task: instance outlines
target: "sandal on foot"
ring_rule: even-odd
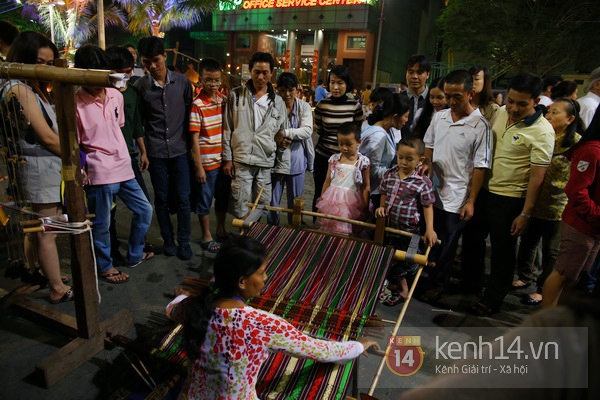
[[[144,252],[142,258],[137,262],[126,265],[130,268],[135,268],[141,264],[145,261],[152,259],[156,255],[152,252]]]
[[[214,240],[213,240],[201,243],[201,248],[211,253],[217,253],[220,249],[220,243]]]
[[[406,299],[401,295],[399,291],[392,291],[392,295],[381,303],[387,306],[395,306],[399,304],[404,303]]]
[[[62,303],[69,302],[74,300],[74,293],[72,289],[73,288],[69,288],[63,295],[60,299],[56,300],[49,299],[50,304],[57,304]]]
[[[531,284],[531,281],[527,282],[519,279],[512,282],[512,288],[513,290],[522,289],[528,288]]]
[[[542,302],[541,298],[540,300],[538,300],[533,298],[529,295],[526,295],[521,301],[522,304],[530,306],[536,306],[541,304]]]
[[[114,284],[120,284],[125,283],[129,281],[129,276],[125,279],[121,280],[115,280],[118,276],[124,275],[122,271],[116,270],[118,271],[113,273],[107,274],[103,274],[99,275],[99,279],[100,279],[109,283]]]

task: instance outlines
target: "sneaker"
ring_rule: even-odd
[[[174,242],[170,241],[168,242],[164,242],[163,251],[164,255],[169,256],[169,257],[172,256],[176,255],[178,250]]]
[[[189,245],[189,243],[182,243],[184,244],[180,244],[179,248],[177,250],[177,257],[181,259],[182,260],[189,260],[192,258],[193,254],[191,249]],[[165,255],[166,253],[166,247],[165,249]]]

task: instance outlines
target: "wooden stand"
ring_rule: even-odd
[[[14,304],[29,318],[59,331],[75,339],[38,363],[35,368],[43,373],[45,387],[50,387],[103,349],[105,342],[115,335],[121,335],[133,328],[133,316],[130,310],[122,310],[106,321],[99,322],[99,305],[96,287],[96,275],[89,231],[71,236],[71,269],[73,284],[76,317],[57,312],[51,307],[25,299],[19,301]],[[75,85],[87,84],[91,86],[110,86],[109,71],[92,71],[10,63],[0,63],[0,77],[14,79],[30,78],[45,81],[51,80],[54,94],[61,149],[62,169],[69,220],[73,222],[82,222],[86,220],[84,195],[79,157],[79,148],[76,137]],[[56,65],[66,67],[65,60],[56,60]]]

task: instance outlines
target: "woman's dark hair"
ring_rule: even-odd
[[[389,93],[391,93],[389,89],[384,87],[378,87],[374,89],[373,89],[370,95],[369,99],[370,103],[373,103],[383,101],[383,98]]]
[[[588,141],[595,140],[600,140],[600,107],[597,107],[596,111],[592,120],[586,130],[580,141],[574,146],[573,146],[572,150],[580,146],[584,143]]]
[[[484,82],[483,87],[481,93],[476,93],[475,96],[478,99],[477,103],[479,107],[484,108],[488,106],[488,104],[495,102],[494,95],[492,89],[491,74],[488,68],[481,66],[475,65],[468,70],[472,77],[482,71],[484,75]]]
[[[32,31],[26,31],[20,33],[14,40],[7,55],[6,61],[27,64],[37,64],[38,57],[38,53],[41,48],[49,48],[53,53],[55,59],[59,57],[58,49],[52,41],[41,33]],[[27,81],[26,83],[32,88],[34,92],[41,96],[46,101],[50,101],[47,91],[47,82]]]
[[[578,88],[577,82],[566,80],[568,81],[561,81],[551,89],[551,99],[554,100],[562,97],[565,98],[570,96],[576,92]]]
[[[329,86],[330,79],[332,74],[343,80],[346,84],[346,93],[351,93],[354,88],[352,80],[350,75],[350,71],[348,67],[343,65],[337,65],[332,68],[328,74],[327,80],[327,84],[330,92],[331,92],[331,88]]]
[[[281,87],[289,90],[292,89],[296,88],[298,85],[298,79],[293,73],[289,72],[284,72],[278,77],[277,82],[277,88]]]
[[[410,109],[410,104],[405,94],[393,94],[388,91],[389,94],[382,94],[382,103],[375,107],[372,114],[368,118],[369,125],[373,125],[378,122],[397,114],[400,116],[404,115]]]
[[[554,103],[561,102],[565,104],[566,110],[568,116],[574,116],[574,120],[566,127],[566,132],[561,144],[561,148],[569,148],[575,144],[575,135],[578,131],[583,133],[583,123],[580,117],[580,107],[579,103],[570,99],[565,97],[555,99]]]
[[[104,50],[97,46],[92,44],[88,44],[81,47],[77,50],[75,54],[74,59],[75,68],[88,69],[95,69],[106,70],[110,69],[109,64],[110,64],[107,56]]]
[[[427,99],[424,106],[413,132],[413,135],[423,139],[428,128],[431,122],[434,110],[433,104]],[[432,82],[429,90],[431,91],[432,88],[437,88],[443,91],[444,89],[445,77],[436,77]]]
[[[255,239],[245,236],[240,236],[229,239],[222,245],[215,259],[214,266],[214,287],[208,285],[200,295],[186,299],[184,315],[183,332],[184,346],[188,357],[191,361],[199,357],[201,346],[204,342],[209,321],[212,315],[215,299],[221,297],[230,297],[236,294],[240,280],[254,274],[262,265],[266,257],[266,249],[264,245]]]

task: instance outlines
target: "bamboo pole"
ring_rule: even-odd
[[[32,64],[25,64],[6,62],[0,62],[0,77],[4,79],[9,79],[13,78],[20,79],[46,81],[59,81],[64,85],[104,86],[112,86],[109,76],[112,71],[102,70],[90,70],[71,68],[63,68],[52,66]]]
[[[406,299],[404,303],[399,316],[393,329],[391,336],[395,336],[399,329],[407,310],[410,301],[412,297],[417,284],[419,280],[423,269],[423,265],[421,265],[416,274]],[[388,354],[389,349],[389,345],[386,346],[385,357],[381,361],[379,367],[373,380],[372,384],[368,393],[369,396],[372,396],[377,385],[386,361]],[[428,247],[425,253],[425,258],[427,258],[430,251],[430,247]]]
[[[369,223],[345,218],[333,215],[301,210],[300,213],[302,215],[325,218],[331,219],[356,225],[374,229],[376,228],[376,224]],[[396,234],[409,237],[413,237],[412,233],[389,227],[385,227],[385,232]],[[287,208],[270,206],[264,206],[265,210],[289,213],[293,213],[296,211]],[[244,220],[235,218],[232,222],[232,226],[241,227],[243,224]],[[254,203],[246,203],[247,206],[255,206]],[[440,239],[435,243],[441,244]]]

